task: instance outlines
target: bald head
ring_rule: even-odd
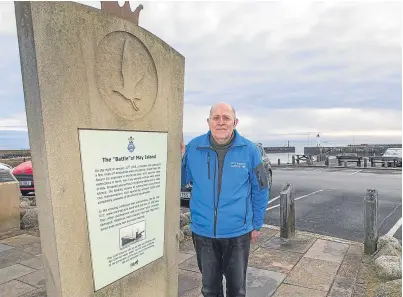
[[[210,110],[210,115],[207,121],[212,135],[214,139],[217,143],[224,144],[228,142],[231,137],[236,126],[238,122],[236,116],[235,109],[228,103],[221,102],[213,105]]]
[[[234,108],[230,104],[223,102],[219,102],[215,104],[210,108],[210,118],[213,115],[215,110],[218,109],[227,109],[227,108],[231,110],[233,114],[234,120],[236,117],[236,113]]]

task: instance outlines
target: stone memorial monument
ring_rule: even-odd
[[[47,296],[52,297],[82,297],[97,296],[176,297],[178,293],[178,258],[180,169],[184,81],[184,57],[163,41],[138,25],[141,5],[132,13],[127,2],[122,8],[116,3],[102,3],[102,10],[71,2],[15,2],[16,19],[24,93],[36,191],[42,250],[46,277]]]

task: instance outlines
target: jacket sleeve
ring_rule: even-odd
[[[181,187],[183,187],[191,181],[192,179],[190,172],[190,170],[188,167],[188,154],[190,146],[188,144],[185,148],[185,152],[181,162]]]
[[[252,199],[253,221],[253,226],[255,230],[259,230],[262,227],[266,210],[267,205],[269,198],[269,187],[268,182],[267,175],[261,156],[256,146],[252,153],[252,163],[251,182],[251,186],[252,194],[251,192]]]

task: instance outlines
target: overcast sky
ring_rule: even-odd
[[[402,9],[400,1],[365,2],[361,1],[351,2],[331,1],[321,2],[299,1],[271,1],[269,2],[142,2],[144,9],[140,15],[140,25],[165,41],[186,57],[184,127],[185,139],[207,132],[206,120],[210,106],[216,101],[227,101],[235,106],[240,122],[238,128],[241,133],[251,139],[269,145],[280,145],[300,141],[306,143],[320,132],[322,141],[330,144],[343,143],[401,143],[402,131],[402,51],[401,47],[402,25]],[[4,138],[13,135],[26,135],[27,131],[13,132],[17,130],[26,130],[26,122],[14,14],[13,2],[0,2],[0,130],[13,130],[6,133],[0,131],[0,149],[6,145]],[[100,2],[84,2],[94,7],[100,8]],[[141,2],[131,2],[133,9]]]

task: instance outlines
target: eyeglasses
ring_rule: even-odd
[[[209,118],[214,122],[220,122],[218,121],[222,120],[222,122],[226,123],[234,121],[234,119],[232,117],[226,116],[225,115],[221,117],[218,115],[214,116]]]

